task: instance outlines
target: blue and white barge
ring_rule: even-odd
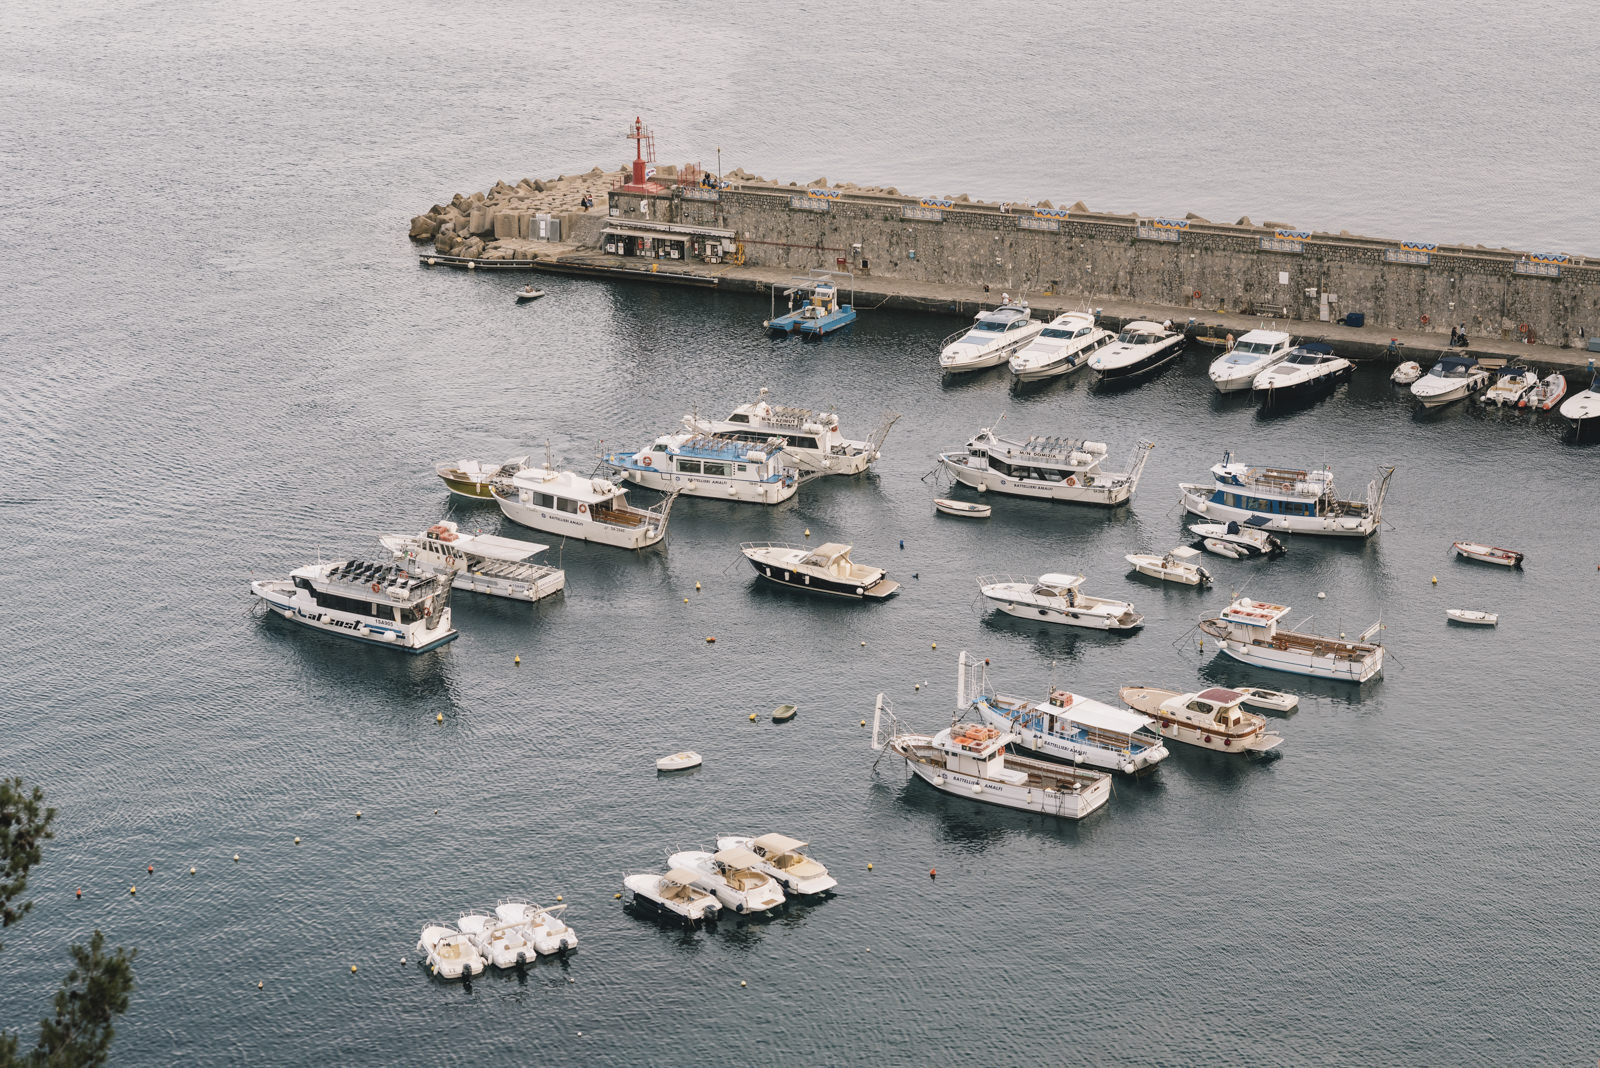
[[[782,438],[759,443],[689,430],[660,436],[645,450],[609,454],[604,462],[631,483],[664,492],[775,505],[792,497],[800,485],[799,470],[786,464]]]
[[[1211,467],[1212,484],[1180,483],[1181,503],[1188,512],[1219,522],[1237,521],[1265,530],[1364,538],[1378,531],[1383,502],[1394,467],[1384,467],[1368,485],[1365,500],[1339,499],[1330,469],[1312,471],[1235,463],[1227,452],[1222,462]]]

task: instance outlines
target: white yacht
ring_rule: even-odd
[[[699,873],[679,868],[673,868],[664,873],[639,873],[625,876],[624,886],[630,897],[629,903],[638,909],[660,915],[678,918],[690,925],[702,922],[712,923],[716,920],[721,908],[716,896],[698,886]]]
[[[1527,394],[1539,385],[1537,373],[1525,367],[1512,365],[1502,369],[1480,399],[1484,405],[1493,404],[1499,406],[1520,406]]]
[[[496,905],[495,916],[500,924],[513,929],[541,955],[565,954],[578,948],[578,935],[564,920],[566,905],[541,906],[523,901],[509,900]]]
[[[450,582],[437,576],[412,573],[395,565],[350,560],[309,565],[293,570],[288,580],[254,580],[250,590],[271,612],[305,626],[376,645],[384,645],[417,655],[454,640],[459,634],[451,625]]]
[[[466,979],[479,975],[485,970],[486,962],[473,944],[470,936],[447,924],[429,924],[422,929],[417,949],[423,956],[422,963],[437,978],[449,980]]]
[[[548,546],[490,535],[461,533],[456,522],[445,520],[416,535],[382,534],[379,539],[409,570],[450,577],[453,588],[531,602],[563,590],[566,574],[560,569],[527,561],[548,550]]]
[[[1197,586],[1210,584],[1212,580],[1211,574],[1206,568],[1195,562],[1201,556],[1198,551],[1188,546],[1178,546],[1164,554],[1127,554],[1124,558],[1139,573],[1162,580]]]
[[[1013,302],[1008,299],[999,308],[978,312],[973,325],[946,338],[942,345],[939,363],[942,371],[948,373],[966,372],[999,366],[1006,363],[1011,354],[1030,342],[1044,329],[1044,323],[1031,318],[1031,312],[1025,300]]]
[[[1120,697],[1129,706],[1155,721],[1162,737],[1217,751],[1245,754],[1264,754],[1277,748],[1283,741],[1282,736],[1269,728],[1265,717],[1241,708],[1248,696],[1241,691],[1214,686],[1197,693],[1183,693],[1139,685],[1121,687]]]
[[[1247,332],[1238,339],[1230,350],[1212,362],[1207,375],[1220,393],[1250,390],[1257,375],[1287,358],[1292,348],[1292,336],[1285,332],[1257,328]]]
[[[1080,593],[1083,576],[1050,572],[1034,580],[1018,581],[1008,576],[994,575],[979,577],[978,584],[982,596],[999,607],[1001,611],[1020,618],[1102,630],[1130,631],[1142,627],[1143,619],[1130,603]]]
[[[754,838],[733,836],[718,837],[717,842],[718,850],[744,849],[761,859],[761,869],[779,881],[788,894],[803,896],[813,896],[828,893],[837,886],[837,880],[830,875],[827,868],[803,852],[809,843],[779,834],[769,834]]]
[[[1034,381],[1067,374],[1080,369],[1092,355],[1115,340],[1115,333],[1096,325],[1093,314],[1088,312],[1068,312],[1057,317],[1044,327],[1031,342],[1014,353],[1008,361],[1009,368],[1018,381]]]
[[[773,505],[789,499],[797,492],[800,483],[799,470],[785,463],[783,439],[773,438],[762,444],[689,430],[659,436],[647,450],[610,453],[604,463],[620,472],[627,481],[663,492],[680,492],[686,495]]]
[[[1179,354],[1185,342],[1184,335],[1155,323],[1143,320],[1130,322],[1124,326],[1115,343],[1108,345],[1089,358],[1088,365],[1103,380],[1135,376],[1155,369],[1169,362]]]
[[[1225,654],[1250,665],[1309,676],[1362,683],[1382,673],[1384,646],[1368,641],[1380,629],[1376,622],[1354,642],[1287,630],[1279,626],[1281,618],[1291,610],[1286,606],[1239,598],[1216,616],[1201,620],[1200,631],[1216,640]]]
[[[842,436],[836,412],[770,404],[767,387],[761,387],[758,401],[738,406],[725,420],[711,420],[688,414],[684,417],[685,427],[698,433],[743,441],[765,447],[775,438],[782,440],[785,454],[804,478],[816,475],[858,475],[879,458],[884,440],[899,417],[898,413],[887,412],[866,440],[850,440]]]
[[[500,487],[494,495],[503,514],[517,524],[548,533],[630,549],[641,549],[658,543],[666,537],[669,514],[674,495],[649,508],[639,508],[626,503],[626,490],[604,478],[586,478],[545,466],[528,468],[514,475],[509,485]]]
[[[746,848],[719,849],[716,853],[701,851],[687,851],[674,854],[669,858],[669,867],[695,873],[694,885],[715,895],[724,907],[743,915],[766,912],[783,905],[786,898],[776,879],[764,870],[762,859]]]
[[[1439,407],[1462,399],[1486,386],[1489,378],[1489,372],[1480,366],[1476,359],[1462,355],[1448,354],[1443,356],[1420,378],[1410,386],[1411,394],[1425,407]]]
[[[981,492],[992,490],[1001,494],[1080,503],[1115,505],[1128,501],[1134,493],[1153,444],[1141,439],[1127,473],[1110,473],[1101,469],[1108,450],[1104,443],[1053,436],[1036,435],[1020,441],[1000,437],[986,427],[968,441],[965,449],[940,453],[939,462],[956,480]]]
[[[889,579],[884,569],[856,563],[850,559],[851,545],[830,542],[814,547],[767,543],[747,542],[740,545],[741,552],[752,565],[759,576],[775,583],[808,591],[862,599],[883,599],[893,595],[901,588],[898,582]]]
[[[1258,374],[1252,384],[1252,398],[1264,406],[1283,406],[1310,401],[1326,395],[1352,376],[1354,367],[1352,362],[1335,354],[1330,344],[1315,342],[1301,345],[1293,349],[1284,360]]]
[[[1584,422],[1600,417],[1600,375],[1596,375],[1587,389],[1574,394],[1561,405],[1559,413],[1574,423],[1577,432],[1582,432]]]
[[[1180,483],[1181,503],[1187,512],[1220,523],[1234,522],[1272,531],[1356,537],[1368,537],[1379,529],[1384,499],[1395,468],[1385,466],[1367,486],[1364,500],[1339,499],[1331,470],[1299,470],[1234,463],[1231,450],[1210,470],[1212,484]]]
[[[475,500],[486,500],[492,498],[494,485],[508,479],[527,466],[528,456],[513,457],[499,464],[475,460],[465,460],[438,463],[435,467],[436,473],[446,484],[452,494]]]

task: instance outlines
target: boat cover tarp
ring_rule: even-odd
[[[805,842],[776,833],[762,836],[753,840],[753,844],[765,850],[770,854],[776,854],[797,851],[805,846]]]

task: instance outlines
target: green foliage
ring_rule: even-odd
[[[25,892],[29,871],[41,858],[43,842],[54,836],[49,829],[57,810],[43,807],[43,791],[36,787],[28,793],[21,778],[0,779],[0,930],[20,921],[33,905],[31,901],[12,904]]]

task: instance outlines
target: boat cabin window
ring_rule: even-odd
[[[702,472],[707,475],[722,476],[728,475],[729,471],[729,465],[724,462],[712,461],[708,460],[703,462],[702,467]]]
[[[991,320],[985,320],[977,323],[973,331],[994,332],[1004,332],[1007,328],[1007,324],[1003,322],[999,322]]]
[[[701,462],[698,460],[679,458],[677,460],[677,471],[684,473],[701,473]]]
[[[537,491],[532,491],[529,495],[531,499],[531,503],[537,506],[547,508],[552,508],[556,507],[556,500],[552,495]]]
[[[667,451],[667,447],[663,444],[658,443],[653,446],[651,452],[664,453]]]
[[[365,616],[373,616],[377,614],[373,603],[363,599],[350,598],[324,591],[313,590],[314,601],[321,607],[343,612]]]
[[[1023,328],[1028,325],[1028,320],[1018,319],[1012,323],[1006,328],[1009,330],[1015,330]]]
[[[297,588],[307,590],[313,589],[309,579],[302,576],[293,578],[293,585]]]
[[[556,508],[560,511],[573,514],[577,514],[579,510],[579,503],[573,500],[566,498],[556,498]]]
[[[1215,707],[1206,701],[1195,699],[1188,703],[1188,710],[1206,715],[1210,715],[1215,711]]]
[[[1041,337],[1048,338],[1059,339],[1070,338],[1076,336],[1070,329],[1052,327],[1044,329],[1041,333]]]
[[[750,420],[748,415],[741,413],[733,413],[728,420],[730,422],[749,424]]]

